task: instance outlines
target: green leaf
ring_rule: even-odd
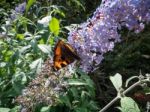
[[[24,84],[27,82],[27,76],[24,74],[22,74],[22,78],[21,83]]]
[[[45,53],[50,54],[51,50],[51,47],[47,45],[41,44],[38,45],[38,46],[43,53]]]
[[[0,45],[3,44],[5,43],[1,40],[0,41]]]
[[[38,20],[38,23],[43,25],[44,27],[48,27],[50,21],[52,17],[51,16],[47,16],[45,17],[44,17],[40,20]]]
[[[97,104],[95,103],[97,102],[91,101],[89,102],[90,108],[98,110],[99,109]]]
[[[122,112],[140,112],[139,108],[137,104],[132,98],[128,97],[124,97],[122,98],[121,99],[121,108]]]
[[[85,79],[88,86],[92,88],[94,88],[94,85],[93,81],[86,75],[82,75],[85,76],[83,77],[87,79]]]
[[[10,112],[19,112],[19,111],[21,107],[20,106],[16,106],[9,111]]]
[[[42,44],[44,44],[44,39],[42,39],[44,38],[40,39],[39,43]]]
[[[0,64],[0,68],[2,68],[6,66],[8,64],[5,62],[1,62]]]
[[[82,85],[87,85],[87,83],[83,82],[85,81],[71,79],[71,80],[68,81],[68,84],[71,85],[81,86]]]
[[[77,6],[80,6],[85,12],[85,9],[83,5],[81,4],[80,0],[71,0],[77,4]]]
[[[75,30],[75,29],[79,27],[79,24],[72,24],[68,26],[63,27],[69,31]]]
[[[34,61],[29,65],[31,69],[37,70],[36,71],[36,73],[39,73],[41,71],[42,67],[42,62],[43,62],[42,58],[40,58]]]
[[[37,53],[37,47],[38,49],[37,42],[35,39],[30,42],[32,43],[30,43],[33,49],[33,52],[36,53]]]
[[[24,35],[22,34],[17,34],[16,38],[22,40],[24,39]]]
[[[55,36],[58,36],[60,28],[59,21],[58,19],[53,17],[50,22],[49,27],[50,31],[53,33],[54,33]]]
[[[35,0],[28,0],[26,7],[26,15],[27,13],[30,8],[34,3],[35,2],[37,1]]]
[[[86,91],[82,91],[81,94],[81,101],[83,101],[83,103],[86,99]]]
[[[28,45],[23,47],[18,51],[21,53],[25,53],[30,47],[31,49],[31,45]]]
[[[42,107],[40,111],[41,112],[49,112],[50,107],[48,106],[44,107]]]
[[[83,107],[78,107],[74,109],[75,111],[76,112],[89,112],[87,108]]]
[[[75,97],[75,98],[79,96],[79,93],[76,87],[71,87],[73,88],[70,88],[71,93],[72,92],[73,97]]]
[[[16,93],[16,95],[21,93],[21,91],[24,87],[24,85],[27,81],[26,76],[24,72],[20,72],[15,74],[14,75],[14,76],[12,80],[12,83],[13,89]],[[15,95],[15,94],[14,93],[14,95]]]
[[[110,76],[110,79],[117,91],[119,91],[122,86],[122,76],[118,73],[117,72],[114,76]]]
[[[69,96],[60,96],[60,100],[63,104],[64,103],[71,108],[71,103],[69,98],[67,97]]]
[[[5,61],[9,61],[10,57],[13,55],[13,51],[9,51],[11,50],[7,51],[3,51],[5,52],[5,58],[4,56],[5,60]]]
[[[0,112],[9,112],[11,110],[8,108],[0,108]]]

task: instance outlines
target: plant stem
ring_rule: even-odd
[[[149,79],[145,79],[141,81],[142,80],[140,80],[132,85],[128,88],[121,94],[125,95],[126,94],[137,86],[141,84],[142,83],[146,82],[150,82],[150,80]],[[113,105],[119,98],[120,100],[120,96],[117,96],[103,108],[98,112],[103,112],[107,110],[111,105],[112,107],[112,103]]]

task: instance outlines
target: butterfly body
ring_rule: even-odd
[[[77,54],[76,52],[70,44],[63,42],[65,41],[59,40],[55,47],[54,52],[54,61],[53,59],[54,63],[54,69],[57,70],[58,70],[68,65],[69,64],[70,64],[76,60],[80,60],[80,58]]]

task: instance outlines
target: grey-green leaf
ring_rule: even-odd
[[[50,107],[48,106],[46,107],[42,107],[40,111],[41,112],[49,112]]]
[[[8,108],[0,108],[0,112],[9,112],[11,110]]]
[[[51,50],[51,47],[47,45],[41,44],[38,45],[38,46],[43,53],[50,54]]]
[[[70,85],[76,85],[77,86],[86,85],[88,84],[84,82],[79,80],[69,80],[68,83]]]
[[[110,76],[110,79],[117,91],[119,91],[119,90],[122,86],[122,76],[118,73],[117,72],[114,76]]]
[[[121,108],[122,112],[140,112],[140,110],[137,104],[132,98],[128,97],[124,97],[122,98],[121,99]]]
[[[36,73],[39,73],[41,70],[42,66],[42,62],[43,62],[42,58],[40,58],[34,61],[29,65],[31,69],[36,69]]]

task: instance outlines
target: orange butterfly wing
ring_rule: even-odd
[[[59,40],[55,47],[54,52],[54,61],[53,59],[54,63],[54,69],[57,70],[62,69],[60,68],[64,67],[73,62],[76,60],[80,60],[80,58],[77,54],[73,48],[70,44],[63,42],[65,41]]]

